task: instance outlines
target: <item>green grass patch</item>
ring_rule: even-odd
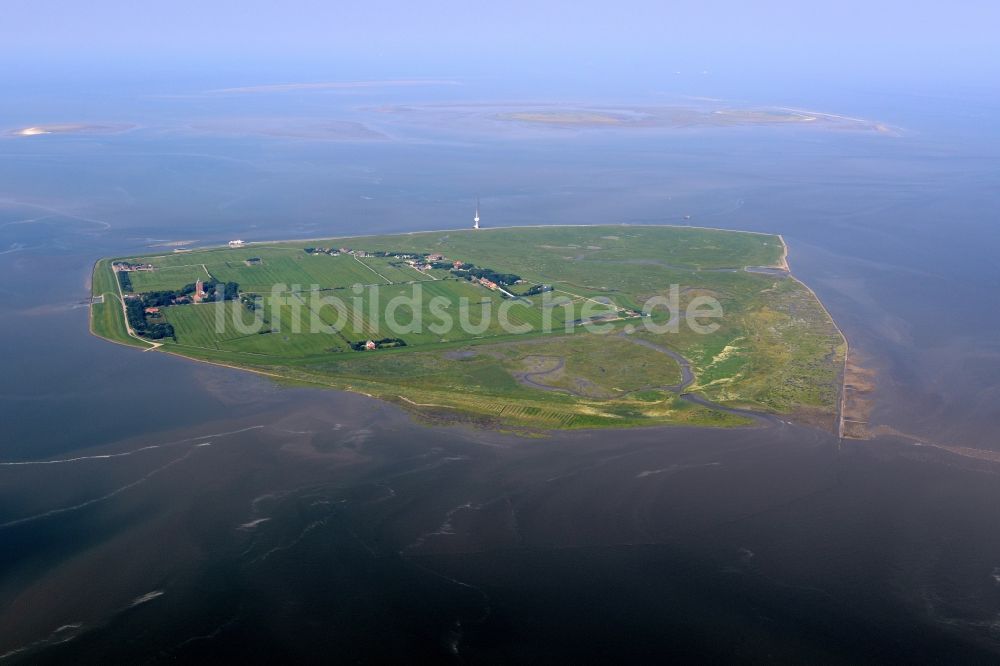
[[[130,273],[134,293],[180,288],[200,278],[238,283],[241,294],[281,295],[282,302],[267,300],[257,312],[236,301],[165,306],[161,316],[174,327],[176,341],[165,339],[163,349],[195,358],[273,373],[292,383],[361,391],[392,400],[428,418],[536,428],[622,427],[671,423],[729,426],[747,423],[741,417],[686,402],[668,389],[681,381],[681,368],[667,353],[635,342],[640,339],[677,352],[690,361],[696,377],[692,389],[719,403],[786,413],[804,406],[833,413],[838,399],[844,340],[810,290],[793,278],[747,272],[744,267],[778,265],[785,249],[778,236],[688,228],[601,226],[452,231],[304,242],[259,244],[121,259],[154,265],[154,271]],[[521,276],[526,284],[552,284],[553,293],[514,300],[437,268],[424,274],[395,258],[307,253],[303,248],[316,246],[435,255]],[[649,318],[605,324],[606,334],[585,333],[579,319],[639,309],[653,297],[667,299],[677,293],[682,310],[696,298],[714,298],[725,312],[709,333],[694,333],[683,318],[677,332],[655,333],[643,329],[645,323],[665,324],[669,314],[661,307]],[[144,346],[127,335],[109,259],[95,265],[93,293],[105,295],[105,303],[92,306],[92,332],[115,341]],[[407,346],[370,352],[352,352],[350,343],[401,337]],[[523,332],[514,336],[503,329],[497,316],[500,311]],[[630,337],[622,334],[627,324],[640,329]],[[479,330],[462,330],[478,324],[486,311],[489,315]]]

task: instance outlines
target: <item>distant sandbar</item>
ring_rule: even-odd
[[[91,124],[87,123],[61,123],[59,124],[52,124],[36,125],[9,130],[6,135],[16,137],[26,137],[55,134],[78,134],[97,135],[116,134],[125,132],[135,128],[135,124],[123,123]]]

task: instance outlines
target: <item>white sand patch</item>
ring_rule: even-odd
[[[736,352],[740,351],[742,348],[734,344],[727,344],[720,353],[714,356],[708,367],[711,367],[728,359]],[[745,338],[740,337],[733,340],[732,343],[736,343]]]

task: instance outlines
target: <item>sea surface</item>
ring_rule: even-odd
[[[0,137],[0,663],[162,662],[175,660],[472,662],[679,659],[968,662],[1000,655],[1000,466],[1000,353],[1000,98],[986,89],[899,91],[740,91],[735,103],[792,106],[875,120],[892,132],[782,127],[603,129],[504,125],[447,104],[486,101],[498,107],[536,102],[627,107],[667,103],[656,91],[594,99],[575,91],[510,90],[458,84],[315,91],[218,93],[246,81],[153,81],[101,92],[24,85],[0,107],[0,131],[55,122],[135,124],[127,133]],[[280,387],[259,376],[112,344],[88,334],[89,275],[100,257],[226,242],[467,227],[478,193],[484,224],[684,224],[782,233],[793,272],[816,291],[848,337],[858,362],[876,373],[870,441],[839,441],[828,433],[797,425],[724,431],[676,428],[560,433],[540,438],[415,423],[403,410],[356,394]]]

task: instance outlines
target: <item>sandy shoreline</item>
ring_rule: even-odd
[[[846,336],[826,306],[813,289],[792,274],[787,260],[789,252],[789,247],[783,236],[779,234],[784,250],[780,262],[782,268],[788,272],[788,277],[796,281],[810,293],[826,314],[842,339],[845,345],[844,362],[841,371],[841,376],[837,415],[837,439],[843,439],[844,434],[846,388],[848,361],[850,356],[850,345]]]

